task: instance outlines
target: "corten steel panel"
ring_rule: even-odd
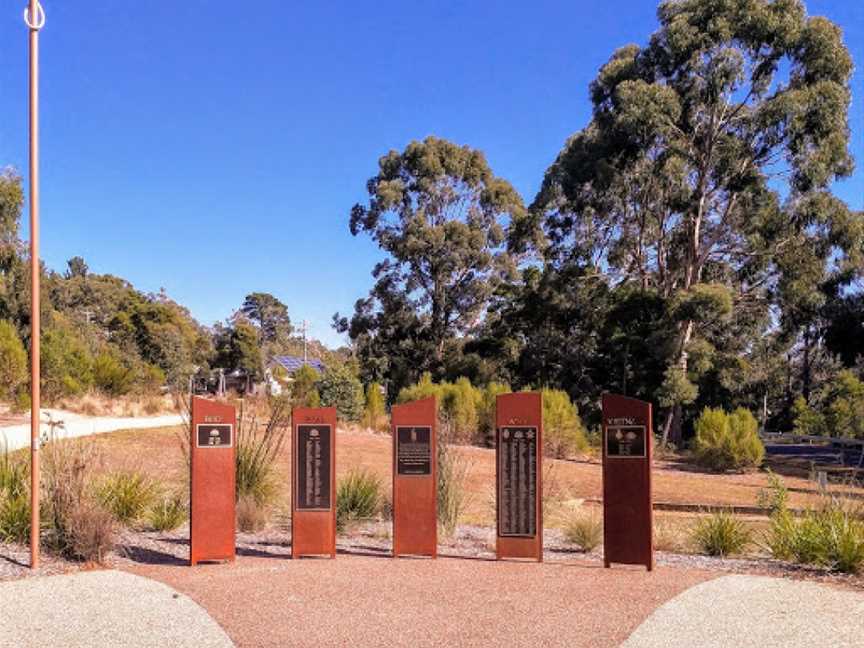
[[[190,460],[190,566],[202,561],[221,560],[233,560],[235,556],[235,483],[236,423],[235,410],[233,406],[193,396],[191,406]],[[225,427],[230,425],[230,431]]]
[[[295,408],[292,412],[292,539],[292,558],[308,555],[328,555],[335,558],[336,552],[336,468],[335,461],[337,416],[335,406],[325,408]],[[298,435],[299,427],[312,426],[316,429],[325,429],[329,425],[329,457],[323,459],[329,462],[329,503],[315,510],[301,508],[301,499],[298,483],[300,471],[299,461],[303,459],[303,452],[298,443]]]
[[[603,394],[602,399],[603,431],[603,490],[604,512],[604,561],[607,568],[613,563],[645,565],[649,571],[654,567],[653,545],[653,524],[651,470],[653,445],[652,410],[650,403],[614,394]],[[626,446],[620,450],[614,436],[619,429],[622,433],[632,432],[636,435],[632,447]],[[622,452],[617,456],[608,456],[610,433],[612,437],[612,452]],[[640,428],[644,428],[644,448],[639,442]]]
[[[433,397],[400,405],[394,405],[391,414],[391,431],[393,439],[393,556],[414,555],[437,556],[437,456],[437,400]],[[398,451],[398,429],[403,427],[403,432],[420,428],[429,428],[429,467],[422,466],[415,472],[424,474],[400,474],[400,465]]]
[[[496,555],[498,559],[515,558],[543,560],[542,472],[542,395],[537,392],[521,392],[498,395],[496,401],[496,514],[497,522]],[[502,454],[502,432],[503,428],[513,428],[534,429],[536,433],[536,446],[534,472],[536,482],[535,486],[533,535],[519,537],[502,535]]]

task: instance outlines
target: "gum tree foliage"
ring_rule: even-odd
[[[363,414],[364,402],[364,395],[363,386],[352,369],[346,365],[328,367],[316,385],[322,406],[332,406],[336,407],[339,419],[345,421],[359,421]]]
[[[264,370],[258,328],[243,318],[237,318],[231,326],[218,326],[215,332],[215,366],[229,370],[239,370],[245,373],[251,383],[262,379]]]
[[[827,190],[832,180],[851,174],[852,160],[848,151],[851,59],[836,25],[821,17],[809,17],[799,0],[668,0],[658,7],[659,29],[645,46],[629,45],[616,51],[592,84],[593,119],[587,127],[572,137],[548,171],[531,214],[513,228],[524,237],[542,227],[549,240],[544,252],[552,265],[576,264],[607,268],[611,281],[632,283],[683,305],[692,300],[694,308],[679,306],[663,389],[668,409],[663,429],[665,438],[697,391],[690,374],[689,349],[728,304],[764,302],[776,286],[784,304],[796,310],[805,297],[793,290],[797,271],[833,258],[839,272],[852,271],[844,265],[859,236],[860,222]],[[703,321],[701,306],[709,306],[708,322]],[[798,253],[813,257],[798,266]]]
[[[507,181],[494,176],[482,152],[431,136],[421,142],[413,141],[402,152],[391,151],[380,159],[378,173],[367,182],[369,201],[351,208],[350,229],[353,234],[367,233],[388,256],[372,270],[376,282],[368,297],[357,302],[352,320],[335,316],[336,329],[349,334],[360,359],[373,365],[370,378],[389,378],[401,386],[416,379],[425,368],[440,374],[448,340],[472,329],[477,324],[497,283],[514,269],[505,245],[505,229],[510,219],[523,217],[524,208],[520,196]]]
[[[269,293],[254,292],[247,295],[239,311],[245,318],[257,326],[259,331],[259,339],[262,346],[271,349],[277,349],[285,345],[291,335],[293,329],[286,305]]]

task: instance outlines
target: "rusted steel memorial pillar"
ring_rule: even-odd
[[[542,487],[542,395],[536,392],[521,392],[498,395],[496,402],[496,497],[497,521],[496,554],[498,559],[521,558],[543,561]]]
[[[437,554],[437,412],[435,397],[393,406],[391,414],[391,428],[393,440],[393,555],[423,555],[435,558]]]
[[[607,568],[613,563],[645,565],[650,572],[654,567],[653,544],[653,508],[651,478],[651,469],[653,445],[652,410],[650,403],[618,395],[604,394],[602,398],[604,546],[604,563]]]
[[[292,558],[308,555],[327,555],[336,558],[336,498],[335,455],[337,416],[335,407],[319,408],[295,408],[292,412],[292,533],[291,548]]]
[[[190,465],[190,566],[202,561],[231,560],[235,558],[236,519],[235,498],[236,468],[236,414],[234,406],[193,396],[191,406]]]

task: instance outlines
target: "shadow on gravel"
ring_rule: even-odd
[[[14,558],[1,554],[0,553],[0,558],[4,561],[19,567],[29,567],[29,564],[22,561],[17,560]]]
[[[236,555],[247,557],[257,557],[278,559],[285,560],[291,560],[291,556],[290,553],[277,553],[253,548],[237,546],[235,550]]]
[[[164,552],[132,545],[121,545],[117,547],[117,552],[121,554],[126,558],[136,563],[154,565],[171,565],[175,566],[184,565],[188,565],[188,559],[182,559],[174,555]]]

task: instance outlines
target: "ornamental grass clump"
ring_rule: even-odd
[[[29,478],[29,468],[28,464],[19,453],[10,453],[4,441],[0,455],[0,541],[25,543],[29,537],[30,523]]]
[[[601,515],[595,511],[590,511],[578,508],[565,518],[563,530],[564,536],[568,542],[575,545],[582,551],[589,553],[602,543],[603,537],[603,524]]]
[[[372,518],[379,512],[383,502],[383,482],[377,475],[366,469],[353,469],[339,481],[337,488],[337,508],[336,512],[337,530],[341,531],[345,529],[350,522]]]
[[[763,538],[763,546],[777,559],[826,568],[845,573],[858,573],[864,570],[864,512],[859,505],[853,505],[842,499],[825,495],[818,506],[809,509],[797,517],[785,507],[785,503],[772,513],[770,525]]]
[[[453,536],[460,522],[469,503],[469,495],[467,487],[467,482],[471,464],[454,447],[440,441],[437,445],[437,510],[438,526],[443,535],[447,537]]]
[[[103,508],[111,514],[116,521],[124,525],[131,525],[140,521],[148,510],[157,500],[161,491],[159,484],[148,476],[135,471],[125,472],[113,472],[104,477],[96,492],[97,497]]]
[[[71,558],[86,561],[102,562],[115,545],[116,523],[111,512],[103,507],[99,497],[93,491],[94,468],[101,462],[101,458],[92,439],[64,440],[52,437],[42,448],[44,470],[43,475],[43,490],[45,506],[43,524],[47,546]]]
[[[741,553],[750,545],[752,538],[752,533],[745,523],[729,511],[719,511],[709,515],[701,517],[691,529],[691,540],[698,550],[710,556],[724,557]]]
[[[290,425],[290,404],[287,399],[279,398],[269,403],[269,415],[262,421],[257,408],[241,404],[237,422],[236,449],[236,490],[235,495],[238,502],[245,497],[252,497],[260,507],[270,507],[278,496],[278,490],[275,478],[275,468],[282,451]]]
[[[187,511],[186,498],[176,494],[172,495],[163,494],[149,510],[146,517],[149,527],[156,531],[173,531],[183,524],[186,520],[188,516]]]

